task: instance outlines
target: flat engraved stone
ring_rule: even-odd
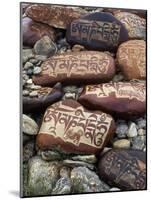
[[[126,190],[139,190],[146,189],[146,155],[145,153],[141,151],[127,150],[117,150],[113,149],[115,150],[111,150],[104,154],[102,158],[100,158],[99,165],[99,174],[102,179],[106,182],[112,186],[116,186],[121,189]]]
[[[107,113],[113,114],[117,117],[125,118],[136,117],[140,116],[144,114],[146,110],[146,90],[145,83],[129,82],[119,82],[115,83],[107,83],[96,85],[90,85],[86,86],[79,98],[78,100],[80,103],[88,108],[93,109],[101,110]]]
[[[23,44],[29,46],[33,47],[35,43],[39,40],[44,36],[46,35],[54,41],[56,39],[55,32],[53,28],[45,24],[39,23],[34,21],[28,17],[24,17],[22,20],[22,24],[23,40]]]
[[[140,17],[135,14],[134,14],[127,12],[116,12],[114,16],[123,23],[127,30],[128,30],[128,34],[130,39],[145,39],[146,37],[146,20]]]
[[[62,54],[51,57],[42,64],[42,70],[41,74],[33,77],[33,82],[36,84],[45,86],[49,86],[53,85],[57,82],[61,82],[66,84],[93,83],[98,83],[105,82],[111,80],[115,73],[115,66],[114,59],[106,53],[93,51],[83,51],[81,52],[75,52]]]
[[[66,101],[61,101],[52,105],[52,106],[48,107],[44,115],[42,124],[39,133],[37,137],[37,145],[40,149],[44,150],[49,149],[55,149],[60,150],[66,153],[90,154],[98,154],[101,150],[111,138],[115,130],[115,124],[113,118],[109,115],[105,113],[98,111],[91,111],[87,110],[76,101],[74,100],[64,100]]]
[[[63,92],[59,89],[54,87],[54,88],[47,87],[43,87],[35,91],[37,91],[37,96],[35,97],[23,97],[23,112],[26,113],[31,112],[35,112],[40,111],[47,108],[47,107],[61,99],[63,95]]]
[[[125,76],[128,80],[133,79],[145,79],[146,77],[146,44],[144,40],[130,40],[120,45],[117,52],[117,60],[119,65]]]
[[[27,16],[33,19],[33,20],[47,24],[56,28],[60,28],[65,29],[69,23],[70,23],[74,20],[77,19],[82,15],[86,13],[87,13],[84,9],[78,8],[69,7],[63,6],[58,6],[42,4],[35,4],[28,7],[25,12]]]
[[[121,43],[128,40],[128,33],[126,29],[123,24],[112,15],[109,13],[100,12],[97,12],[90,14],[80,18],[81,19],[75,20],[68,26],[67,31],[66,37],[68,42],[72,44],[79,44],[84,46],[88,49],[95,50],[100,50],[115,51],[120,43]]]

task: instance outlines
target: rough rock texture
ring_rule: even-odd
[[[113,149],[104,154],[102,158],[100,158],[99,165],[99,171],[100,177],[111,185],[116,186],[121,189],[126,190],[146,189],[146,155],[145,153],[141,151],[125,150],[117,150]]]
[[[22,20],[22,25],[23,39],[23,43],[25,46],[29,46],[33,47],[36,42],[44,36],[46,35],[54,41],[55,41],[56,37],[56,36],[55,32],[53,28],[45,24],[39,23],[34,21],[30,18],[28,17],[24,17]]]
[[[121,44],[118,49],[117,54],[117,60],[120,67],[125,76],[125,78],[129,80],[132,79],[145,79],[146,77],[146,44],[144,40],[130,40],[126,42]]]
[[[144,39],[145,41],[146,37],[146,20],[140,17],[135,14],[130,13],[126,12],[116,12],[114,16],[123,23],[127,30],[128,30],[128,34],[130,39]]]
[[[31,159],[29,163],[29,168],[28,181],[28,185],[29,195],[37,195],[35,196],[42,195],[50,195],[54,186],[57,181],[59,177],[59,163],[57,162],[49,162],[43,161],[40,157],[36,156]]]
[[[85,167],[76,167],[78,168],[74,168],[71,172],[71,179],[73,191],[73,193],[83,193],[96,192],[107,191],[109,190],[109,186],[101,181],[96,173],[90,170]]]
[[[56,28],[61,28],[65,29],[67,26],[69,24],[74,20],[78,18],[82,15],[88,13],[84,10],[79,8],[75,8],[63,6],[56,6],[37,4],[35,4],[28,7],[25,12],[27,16],[32,18],[33,20],[47,24]]]

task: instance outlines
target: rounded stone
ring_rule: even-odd
[[[25,17],[22,19],[22,23],[23,39],[23,43],[26,47],[26,45],[29,46],[33,47],[36,42],[44,36],[46,35],[50,37],[53,40],[55,40],[56,36],[55,32],[53,28],[45,24],[39,23],[34,21],[30,18],[29,17]]]
[[[24,114],[23,115],[22,122],[23,120],[22,130],[23,132],[29,135],[36,135],[37,133],[39,128],[38,127],[37,123],[32,119],[28,116]]]
[[[122,139],[120,140],[116,140],[113,144],[114,149],[115,148],[128,149],[130,148],[130,141],[126,139]]]
[[[144,40],[129,40],[129,41],[122,43],[119,47],[117,53],[117,60],[120,68],[124,75],[127,80],[134,79],[145,79],[146,77],[146,44]]]
[[[27,71],[27,75],[31,76],[33,73],[33,71],[30,67]]]
[[[68,154],[72,153],[77,154],[99,154],[104,147],[111,138],[114,133],[115,129],[115,124],[113,118],[109,115],[100,111],[91,111],[86,109],[82,106],[78,102],[74,100],[69,99],[67,100],[61,101],[52,105],[48,107],[45,113],[39,133],[37,137],[37,146],[42,150],[54,149],[61,152]],[[92,129],[94,133],[93,134],[88,130]],[[60,117],[58,119],[58,113]],[[66,127],[66,123],[69,125]]]
[[[57,47],[53,41],[47,36],[45,36],[43,37],[35,43],[34,48],[34,52],[38,55],[53,56],[57,51]]]
[[[128,125],[125,123],[119,123],[118,125],[117,123],[116,129],[115,133],[116,132],[118,138],[125,138],[126,136],[126,135],[128,129]]]
[[[141,190],[146,189],[146,153],[142,151],[133,150],[119,149],[112,149],[103,155],[100,159],[98,168],[100,177],[104,180],[113,187],[117,187],[122,190]]]
[[[33,72],[33,74],[37,75],[35,74],[40,74],[42,70],[41,67],[34,67]]]
[[[132,137],[136,137],[137,135],[137,131],[136,124],[132,122],[131,122],[129,126],[129,128],[127,132],[127,137],[132,138]]]
[[[128,40],[128,33],[125,27],[124,26],[119,20],[109,13],[101,12],[95,12],[86,15],[76,20],[72,21],[70,25],[68,26],[66,34],[67,42],[71,44],[71,45],[78,44],[79,44],[91,50],[105,51],[109,51],[114,52],[121,43]]]
[[[146,133],[146,131],[145,130],[141,128],[142,129],[138,129],[138,135],[141,136],[145,135]]]
[[[23,96],[28,96],[29,95],[29,91],[27,90],[23,90]]]
[[[120,20],[125,27],[128,31],[128,34],[130,39],[144,39],[145,41],[146,37],[146,20],[142,18],[135,14],[127,12],[117,12],[113,15],[119,20]]]
[[[29,195],[32,196],[46,195],[50,195],[52,191],[54,186],[59,178],[59,170],[60,164],[57,162],[48,162],[41,159],[40,157],[36,156],[29,160],[28,169],[29,167],[28,179],[28,183]]]
[[[29,96],[32,97],[37,97],[38,96],[38,92],[37,91],[33,91],[29,93]]]
[[[96,192],[107,191],[109,190],[109,186],[101,181],[96,173],[92,171],[85,167],[75,167],[71,172],[71,180],[73,188],[73,193],[83,193]]]
[[[33,79],[34,83],[38,85],[47,86],[52,86],[58,82],[60,82],[64,84],[65,85],[69,85],[72,83],[73,85],[90,84],[103,82],[107,82],[112,79],[115,73],[115,63],[113,58],[107,54],[102,52],[94,51],[83,51],[79,52],[74,52],[62,54],[58,54],[53,56],[49,58],[44,62],[43,62],[41,66],[42,70],[40,76],[34,76]],[[67,64],[63,65],[63,60]],[[92,67],[92,65],[94,66],[96,67]]]
[[[33,82],[32,79],[29,79],[25,82],[30,85],[34,83]]]
[[[24,70],[25,68],[26,70],[34,66],[33,65],[31,62],[26,62],[24,66]]]

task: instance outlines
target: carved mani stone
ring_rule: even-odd
[[[112,149],[106,153],[100,158],[99,165],[99,174],[101,179],[102,179],[112,186],[116,186],[121,189],[126,190],[135,190],[146,189],[146,155],[144,152],[136,150],[118,150]]]
[[[117,52],[117,60],[119,65],[125,76],[128,80],[133,79],[145,79],[146,77],[146,44],[144,40],[130,40],[120,45]]]
[[[113,58],[107,54],[102,52],[90,51],[84,51],[80,52],[75,52],[56,55],[46,60],[42,65],[42,70],[41,74],[38,75],[33,77],[33,82],[36,84],[45,86],[49,86],[53,85],[57,82],[61,82],[65,84],[70,84],[72,81],[72,84],[91,83],[98,83],[105,82],[111,80],[115,73],[115,63]]]
[[[68,26],[67,31],[66,37],[68,42],[72,44],[79,44],[84,46],[88,49],[95,50],[100,50],[115,51],[120,43],[121,43],[128,40],[128,33],[124,25],[111,14],[110,13],[98,12],[94,12],[96,13],[89,14],[84,16],[79,19],[75,20]]]
[[[42,87],[36,90],[37,91],[37,95],[36,97],[32,97],[28,96],[29,97],[23,97],[23,111],[24,113],[33,112],[41,111],[47,108],[47,107],[61,99],[63,95],[63,92],[60,85],[58,84],[53,87],[55,88],[46,87]]]
[[[81,104],[88,108],[93,109],[100,110],[110,114],[112,114],[116,117],[127,118],[136,117],[140,116],[144,114],[146,110],[146,92],[145,83],[127,82],[118,82],[116,83],[107,83],[96,85],[89,85],[85,87],[78,100]]]
[[[53,104],[52,106],[48,107],[44,115],[42,124],[39,133],[37,137],[37,146],[41,149],[45,150],[50,149],[56,149],[62,151],[66,153],[91,154],[98,154],[101,150],[111,138],[114,132],[115,128],[115,124],[113,118],[109,115],[99,111],[91,111],[87,110],[76,101],[74,100],[66,100]]]
[[[63,6],[58,6],[42,4],[35,4],[28,7],[25,12],[27,16],[33,19],[33,20],[47,24],[56,28],[59,28],[66,29],[67,25],[73,21],[73,20],[77,19],[82,15],[87,13],[84,9],[78,8],[69,7]]]
[[[146,20],[140,17],[135,14],[134,14],[127,12],[116,12],[114,16],[120,21],[122,22],[125,27],[128,31],[129,38],[132,39],[146,39]]]
[[[56,38],[55,32],[53,28],[49,26],[48,25],[33,21],[32,19],[28,17],[24,17],[22,20],[22,25],[23,39],[23,43],[24,45],[33,47],[35,43],[39,40],[44,36],[46,35],[54,41]]]

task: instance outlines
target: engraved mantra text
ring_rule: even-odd
[[[140,101],[145,101],[145,86],[140,84],[135,83],[135,84],[126,83],[122,84],[118,83],[107,83],[107,84],[91,86],[92,85],[88,86],[87,85],[86,94],[94,94],[94,91],[98,98],[99,97],[107,97],[111,95],[111,93],[115,93],[116,97],[119,98],[126,98],[131,99],[135,98]]]
[[[44,64],[42,68],[43,70],[43,74],[49,74],[49,76],[53,76],[56,77],[60,74],[66,74],[67,78],[68,77],[76,75],[82,75],[103,74],[107,74],[110,63],[110,61],[108,57],[106,56],[94,56],[86,55],[82,57],[81,54],[80,56],[76,56],[60,57],[53,58],[49,61]]]
[[[85,41],[90,42],[94,40],[99,41],[108,42],[114,46],[116,46],[118,43],[120,34],[120,30],[121,26],[115,23],[106,22],[94,21],[81,20],[77,22],[73,22],[71,25],[71,36],[75,37],[78,39]]]
[[[88,113],[84,112],[80,109],[72,109],[69,107],[67,105],[65,110],[65,106],[61,107],[56,110],[53,108],[48,108],[45,114],[40,132],[40,133],[44,133],[52,135],[55,137],[60,137],[63,141],[68,141],[78,146],[79,146],[80,142],[86,144],[99,148],[103,145],[106,135],[108,132],[111,122],[111,118],[107,117],[104,113],[101,115]]]

